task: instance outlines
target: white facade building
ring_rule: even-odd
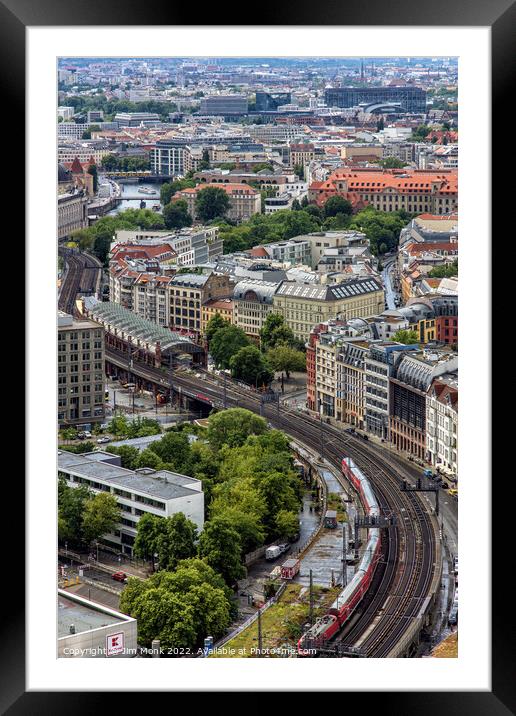
[[[78,455],[64,451],[58,451],[58,476],[64,478],[69,486],[76,487],[83,485],[95,493],[106,492],[115,496],[122,512],[122,519],[113,532],[104,536],[103,541],[131,556],[139,518],[146,513],[162,517],[168,517],[181,512],[202,531],[204,521],[204,497],[201,480],[164,470],[157,471],[149,468],[144,468],[134,471],[120,467],[120,457],[111,453],[100,451]]]
[[[426,403],[426,439],[427,457],[430,463],[451,479],[456,480],[458,475],[458,383],[456,374],[450,374],[436,379],[429,390]]]

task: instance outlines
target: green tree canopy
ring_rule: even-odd
[[[267,431],[267,424],[265,420],[254,413],[248,410],[241,408],[233,408],[211,415],[208,420],[208,424],[207,437],[209,442],[215,449],[219,449],[223,445],[234,447],[242,446],[250,435],[259,435]]]
[[[120,609],[138,620],[138,632],[139,642],[149,647],[153,639],[160,639],[162,648],[188,648],[193,649],[202,646],[204,639],[208,634],[218,639],[230,625],[232,613],[231,593],[220,576],[206,563],[198,559],[190,559],[181,562],[175,572],[160,571],[146,580],[131,578],[122,593],[120,603]]]
[[[441,266],[437,266],[429,271],[428,274],[429,277],[442,278],[449,278],[458,276],[458,261],[456,258],[453,262],[445,264]]]
[[[267,360],[274,371],[284,371],[288,380],[291,372],[302,372],[306,371],[306,356],[304,352],[295,349],[286,344],[279,343],[267,351]]]
[[[207,340],[209,344],[217,331],[222,328],[226,328],[228,325],[228,321],[224,320],[220,314],[216,313],[206,324],[205,335]]]
[[[299,532],[300,527],[299,524],[299,518],[297,512],[283,509],[277,512],[275,519],[275,524],[278,535],[278,537],[287,539],[295,537]]]
[[[187,227],[192,225],[192,218],[188,211],[187,201],[183,200],[178,200],[166,204],[163,210],[163,216],[166,228],[170,229]]]
[[[228,211],[230,205],[229,198],[225,190],[213,186],[209,186],[199,191],[196,197],[195,202],[196,212],[199,218],[203,221],[209,221],[218,217],[224,217]]]
[[[416,330],[408,330],[400,329],[392,336],[391,340],[400,343],[407,345],[415,344],[419,343],[419,336]]]
[[[112,531],[121,518],[121,511],[119,507],[115,496],[104,492],[95,495],[84,504],[84,511],[82,521],[83,534],[85,541],[90,542],[97,540],[104,535]]]
[[[274,347],[279,344],[284,344],[297,347],[298,343],[291,328],[287,324],[283,315],[276,313],[269,313],[266,318],[260,331],[260,341],[262,349],[266,351]]]
[[[350,202],[344,198],[340,196],[332,196],[325,202],[324,207],[324,212],[326,217],[332,217],[338,214],[343,214],[352,215],[352,206]]]
[[[230,367],[233,378],[244,381],[250,385],[257,387],[269,385],[274,377],[273,373],[264,356],[256,346],[249,345],[242,348],[230,358]]]
[[[210,343],[210,352],[217,366],[224,369],[229,369],[232,356],[236,354],[240,349],[249,345],[249,340],[242,329],[233,325],[228,325],[227,327],[221,328],[215,332]]]
[[[245,568],[241,565],[242,551],[242,542],[239,534],[229,521],[218,517],[206,523],[199,539],[199,555],[206,563],[223,576],[227,584],[231,585],[245,576]]]
[[[196,553],[197,529],[195,525],[192,521],[187,519],[183,513],[180,512],[170,517],[164,518],[165,523],[165,527],[156,538],[156,551],[158,555],[159,570],[164,569],[168,571],[172,571],[176,569],[178,563],[182,560],[194,557]]]

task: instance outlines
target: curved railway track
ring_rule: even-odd
[[[263,415],[276,427],[280,428],[316,452],[321,452],[321,435],[324,427],[324,454],[344,483],[339,466],[343,455],[349,455],[370,480],[383,514],[397,516],[397,527],[383,531],[386,536],[383,557],[373,581],[372,588],[349,623],[334,640],[359,647],[364,656],[377,658],[397,656],[396,650],[408,631],[420,617],[427,604],[430,585],[435,581],[437,544],[436,530],[417,493],[401,491],[401,480],[407,476],[400,466],[358,438],[343,434],[335,428],[304,415],[264,404]],[[173,383],[194,395],[201,393],[221,406],[224,387],[210,380],[196,381],[183,374],[174,373]],[[246,408],[258,412],[260,399],[253,391],[228,382],[226,389],[227,404]],[[139,366],[132,369],[142,378],[161,383],[165,389],[169,386],[169,379],[160,369],[147,366]],[[122,353],[108,349],[106,359],[119,364],[123,368],[127,366],[127,357]]]
[[[65,278],[59,293],[58,304],[58,309],[73,315],[75,308],[75,301],[78,295],[94,295],[99,293],[103,267],[100,261],[95,257],[86,253],[74,253],[60,248],[59,253],[63,256],[66,266],[66,273]]]

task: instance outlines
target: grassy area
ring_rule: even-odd
[[[337,512],[337,518],[338,522],[343,522],[347,521],[347,515],[345,510],[341,499],[339,495],[335,493],[328,493],[327,500],[327,510],[333,510]]]
[[[439,644],[435,647],[432,653],[432,657],[437,658],[458,658],[458,632],[454,632],[445,639]]]
[[[262,638],[263,650],[270,650],[284,648],[294,649],[301,634],[303,625],[309,620],[309,593],[306,589],[301,597],[302,586],[294,583],[288,586],[278,602],[263,613],[261,618]],[[258,646],[258,622],[257,620],[224,646],[225,653],[214,653],[211,658],[256,658]],[[340,588],[328,588],[314,587],[315,602],[314,617],[321,616],[334,600]],[[276,658],[281,654],[269,653],[269,657]]]

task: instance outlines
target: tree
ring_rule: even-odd
[[[197,530],[196,526],[192,521],[188,520],[182,512],[178,513],[165,519],[165,524],[164,528],[156,538],[156,551],[158,555],[159,568],[169,571],[174,571],[181,560],[190,558],[195,556],[196,552]]]
[[[294,172],[300,179],[304,179],[304,165],[299,163],[294,165]]]
[[[190,443],[186,434],[177,432],[168,432],[158,441],[151,443],[148,449],[155,453],[159,457],[161,461],[170,465],[173,470],[184,474],[188,473],[189,464],[191,456],[191,450]]]
[[[297,198],[292,202],[291,209],[291,210],[295,211],[299,211],[302,208],[300,203],[298,199]]]
[[[221,518],[216,518],[206,523],[199,540],[198,552],[200,557],[210,566],[222,575],[227,584],[231,585],[245,576],[245,568],[241,565],[242,547],[240,536],[228,521]]]
[[[165,206],[169,203],[174,195],[179,191],[186,188],[193,188],[196,186],[194,179],[179,179],[169,183],[163,183],[160,189],[160,202]]]
[[[456,258],[453,262],[439,266],[437,266],[429,271],[428,274],[429,277],[440,278],[449,278],[458,276],[458,261]]]
[[[302,372],[306,371],[306,356],[304,352],[292,348],[286,344],[278,343],[267,352],[267,360],[274,371],[285,371],[288,380],[290,377],[290,372]]]
[[[136,447],[128,445],[123,445],[119,446],[107,446],[106,451],[120,456],[122,467],[132,470],[136,469],[140,451]]]
[[[166,227],[170,229],[175,228],[180,228],[192,225],[192,218],[188,211],[188,206],[186,200],[179,200],[168,203],[163,210],[163,216]]]
[[[195,199],[196,215],[203,221],[209,221],[218,217],[224,217],[228,211],[230,204],[228,195],[224,189],[210,186],[199,191]]]
[[[292,330],[286,323],[283,314],[269,313],[260,331],[260,338],[261,346],[264,351],[274,347],[280,343],[293,346],[296,345],[296,339]]]
[[[352,215],[352,206],[350,202],[346,199],[340,196],[332,196],[325,202],[324,207],[324,212],[326,217],[333,217],[339,214]]]
[[[133,548],[135,555],[144,559],[152,559],[154,564],[154,557],[158,552],[158,539],[166,530],[165,518],[149,513],[144,513],[137,523],[137,532]]]
[[[405,166],[405,162],[396,157],[391,156],[381,160],[379,163],[382,167],[386,169],[393,168],[402,168]]]
[[[308,208],[309,204],[308,196],[305,194],[302,199],[301,202],[301,206],[304,210],[304,208]]]
[[[180,563],[175,572],[160,571],[146,580],[131,578],[122,593],[120,601],[120,609],[138,620],[138,640],[145,646],[150,646],[153,639],[160,639],[161,645],[164,649],[179,648],[191,649],[201,646],[206,635],[209,634],[217,638],[223,634],[230,624],[232,613],[231,592],[217,573],[203,561],[198,559],[189,559]]]
[[[83,525],[83,516],[86,503],[92,498],[92,494],[85,485],[81,485],[75,488],[70,487],[63,478],[60,478],[58,484],[58,520],[59,536],[62,539],[75,541],[79,543],[84,540]]]
[[[267,431],[267,424],[265,420],[252,412],[242,408],[234,408],[219,412],[209,417],[208,422],[207,438],[212,447],[217,450],[224,445],[231,447],[237,447],[242,446],[250,435],[259,435]]]
[[[408,330],[400,329],[392,336],[391,340],[400,343],[407,345],[415,344],[419,343],[419,337],[417,331],[413,330]]]
[[[280,510],[276,515],[275,520],[275,524],[278,536],[278,537],[287,539],[295,537],[299,532],[299,518],[296,512],[285,510]]]
[[[87,542],[91,542],[112,531],[121,518],[121,511],[115,496],[105,492],[97,494],[85,503],[82,524],[83,528],[84,538]]]
[[[141,451],[136,463],[138,469],[144,467],[153,469],[157,470],[162,468],[162,461],[155,451],[150,448],[146,448]]]
[[[205,333],[206,338],[209,345],[217,330],[228,327],[228,321],[224,320],[220,314],[216,313],[212,317],[206,324]]]
[[[232,325],[228,325],[227,327],[221,328],[214,334],[210,344],[210,352],[218,368],[229,369],[231,357],[237,353],[242,348],[249,345],[249,341],[243,330],[236,326]]]
[[[257,387],[261,385],[269,385],[274,376],[269,365],[260,350],[255,346],[250,345],[242,348],[234,355],[230,358],[230,367],[232,375],[235,379],[239,379],[249,384]]]

